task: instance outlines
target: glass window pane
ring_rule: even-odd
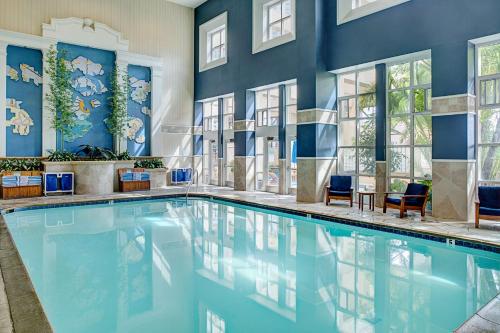
[[[414,117],[414,143],[417,145],[432,145],[432,115],[419,115]]]
[[[256,109],[263,109],[267,108],[267,90],[263,90],[261,91],[257,91],[256,94]]]
[[[496,45],[485,46],[479,48],[479,76],[490,75],[500,73],[500,44],[494,44]]]
[[[291,33],[292,29],[292,21],[290,17],[283,19],[282,24],[282,34],[285,35]]]
[[[479,143],[500,143],[500,109],[489,109],[485,110],[479,110]]]
[[[410,147],[396,147],[390,149],[390,163],[391,175],[395,176],[406,177],[410,176]]]
[[[432,147],[415,147],[414,152],[414,176],[424,178],[432,178]]]
[[[389,114],[392,115],[399,114],[408,113],[410,104],[409,101],[409,94],[410,94],[409,90],[402,90],[400,91],[394,91],[388,93],[388,98]]]
[[[279,106],[279,88],[271,88],[273,89],[269,89],[269,103],[268,107],[270,108]]]
[[[426,92],[426,109],[429,111],[433,110],[432,109],[432,89],[427,89]]]
[[[500,146],[483,146],[479,148],[479,153],[478,155],[480,167],[480,180],[487,180],[500,181]]]
[[[358,190],[361,191],[375,191],[375,177],[371,177],[361,176],[357,179],[359,179],[358,183]]]
[[[221,58],[221,54],[220,53],[221,49],[218,47],[219,48],[212,49],[212,61],[217,60]]]
[[[277,21],[281,19],[281,4],[279,1],[278,3],[271,5],[268,10],[269,16],[269,23],[272,23]]]
[[[287,124],[296,124],[297,122],[297,106],[295,105],[290,105],[292,106],[287,106]]]
[[[282,16],[285,17],[291,16],[291,2],[290,0],[286,0],[282,2]]]
[[[375,125],[375,118],[371,118],[367,119],[361,120],[359,122],[359,128],[358,145],[361,146],[374,146],[375,144],[375,135],[376,137],[375,130],[376,126]]]
[[[427,111],[426,109],[427,105],[426,100],[426,91],[423,89],[415,89],[413,93],[414,95],[414,112],[423,112]]]
[[[391,145],[410,145],[410,117],[402,117],[395,117],[391,118]]]
[[[409,179],[402,179],[392,178],[390,181],[390,192],[405,192],[407,187],[409,183]]]
[[[339,75],[339,97],[355,95],[356,91],[356,74],[354,73],[349,73],[351,74]]]
[[[356,116],[356,100],[355,98],[351,98],[349,99],[345,99],[340,101],[341,117],[344,118],[355,118]]]
[[[355,146],[356,144],[356,121],[354,120],[350,120],[348,121],[341,121],[339,124],[340,128],[339,129],[340,136],[339,141],[339,145],[342,146]]]
[[[376,82],[376,78],[375,69],[370,69],[372,70],[363,71],[358,73],[358,94],[362,94],[371,93],[375,92]]]
[[[269,109],[269,118],[270,116],[269,122],[270,126],[278,126],[279,124],[279,109],[278,109],[272,108],[274,109]]]
[[[375,149],[360,148],[358,151],[359,155],[359,172],[360,174],[371,175],[375,175],[376,162],[375,159]]]
[[[375,115],[376,111],[376,99],[375,94],[367,94],[363,95],[360,95],[358,99],[359,107],[359,117],[371,117]]]
[[[221,35],[220,31],[218,31],[213,33],[212,34],[212,48],[219,46],[221,43]]]
[[[270,24],[269,31],[270,39],[272,39],[281,36],[281,21],[274,23],[271,26]]]
[[[354,148],[340,148],[339,151],[339,173],[344,174],[354,174],[356,171],[356,149]]]
[[[415,84],[418,85],[431,84],[432,76],[431,77],[432,69],[431,60],[429,59],[425,59],[423,60],[417,61],[414,63],[415,69],[414,74],[415,80]]]
[[[496,89],[495,85],[496,81],[494,80],[484,80],[480,82],[481,101],[481,105],[490,105],[494,104],[496,100],[495,95]]]
[[[293,104],[297,104],[297,85],[293,84],[294,85],[287,85],[286,88],[287,92],[286,95],[287,105]]]
[[[389,67],[388,74],[388,81],[390,89],[405,88],[410,86],[410,63],[403,63],[405,64],[394,65]]]

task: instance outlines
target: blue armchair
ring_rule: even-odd
[[[350,201],[350,207],[354,206],[353,205],[353,197],[352,180],[352,176],[331,176],[330,185],[326,187],[325,202],[328,207],[331,199],[338,200]]]
[[[399,193],[389,192],[385,193],[385,197],[384,202],[383,211],[385,214],[388,208],[400,209],[400,218],[403,218],[405,214],[408,210],[416,210],[421,212],[421,216],[424,217],[428,198],[429,187],[425,185],[421,184],[414,183],[410,183],[404,193]],[[402,194],[403,196],[399,198],[393,198],[389,196],[392,194]]]
[[[479,186],[478,191],[478,195],[479,201],[476,202],[475,228],[479,228],[479,219],[494,220],[500,220],[500,187],[484,186]]]

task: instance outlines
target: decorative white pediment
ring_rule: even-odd
[[[42,28],[43,32],[43,37],[51,38],[62,42],[102,49],[114,51],[127,51],[129,47],[129,41],[122,38],[121,33],[102,23],[96,22],[88,18],[81,18],[69,17],[71,18],[57,19],[52,18],[50,24],[43,24]]]

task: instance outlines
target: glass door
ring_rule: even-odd
[[[210,171],[209,169],[210,177],[210,184],[213,185],[219,185],[218,178],[219,173],[218,168],[218,151],[217,142],[213,141],[215,142],[210,142],[209,158],[210,160]]]
[[[229,187],[234,187],[234,142],[228,141],[226,143],[226,150],[224,168],[225,166],[225,185]]]
[[[279,141],[275,139],[271,139],[273,140],[268,140],[267,145],[267,178],[266,176],[267,182],[267,189],[265,189],[269,192],[278,192],[279,190],[280,173],[279,160]]]
[[[294,136],[288,139],[287,145],[289,152],[288,150],[287,167],[287,172],[288,172],[287,176],[289,187],[289,193],[295,193],[297,186],[297,140]]]

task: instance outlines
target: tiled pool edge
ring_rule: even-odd
[[[472,317],[467,320],[458,328],[453,332],[458,333],[471,333],[469,332],[481,333],[500,332],[500,293],[488,303],[475,313]]]
[[[10,332],[22,333],[26,332],[49,333],[53,331],[33,286],[27,271],[22,261],[8,229],[3,216],[0,216],[0,265],[1,277],[4,287],[5,295],[0,295],[6,297],[6,301],[8,306],[1,308],[1,312],[2,319],[0,328]],[[8,315],[4,311],[8,311],[10,326],[4,326],[3,317]]]
[[[14,257],[18,261],[5,267],[8,274],[18,278],[5,283],[5,289],[15,332],[53,332],[27,272],[22,262],[5,222],[4,215],[16,212],[31,210],[50,208],[80,206],[166,199],[173,198],[183,198],[186,194],[176,193],[170,194],[155,194],[117,198],[74,201],[64,203],[44,204],[28,204],[24,207],[0,209],[0,268],[4,276],[4,257]],[[237,204],[289,214],[314,219],[386,232],[417,238],[446,243],[449,235],[431,232],[424,230],[416,231],[410,227],[397,227],[369,222],[337,217],[303,209],[286,208],[270,204],[257,203],[243,199],[230,198],[212,193],[189,193],[189,199],[208,199]],[[475,333],[500,331],[500,324],[493,323],[481,316],[481,312],[489,306],[489,313],[496,317],[500,312],[500,296],[497,296],[454,331],[460,333],[470,332],[473,328]],[[455,246],[462,246],[496,253],[500,253],[500,244],[474,239],[468,239],[460,235],[454,235]],[[15,290],[8,290],[17,287],[29,293],[22,296],[18,304]],[[7,239],[7,243],[12,247],[8,250],[4,249],[2,245],[2,239]],[[33,311],[34,316],[22,317],[27,308]],[[13,296],[16,301],[12,303]],[[496,305],[492,309],[491,304]]]

